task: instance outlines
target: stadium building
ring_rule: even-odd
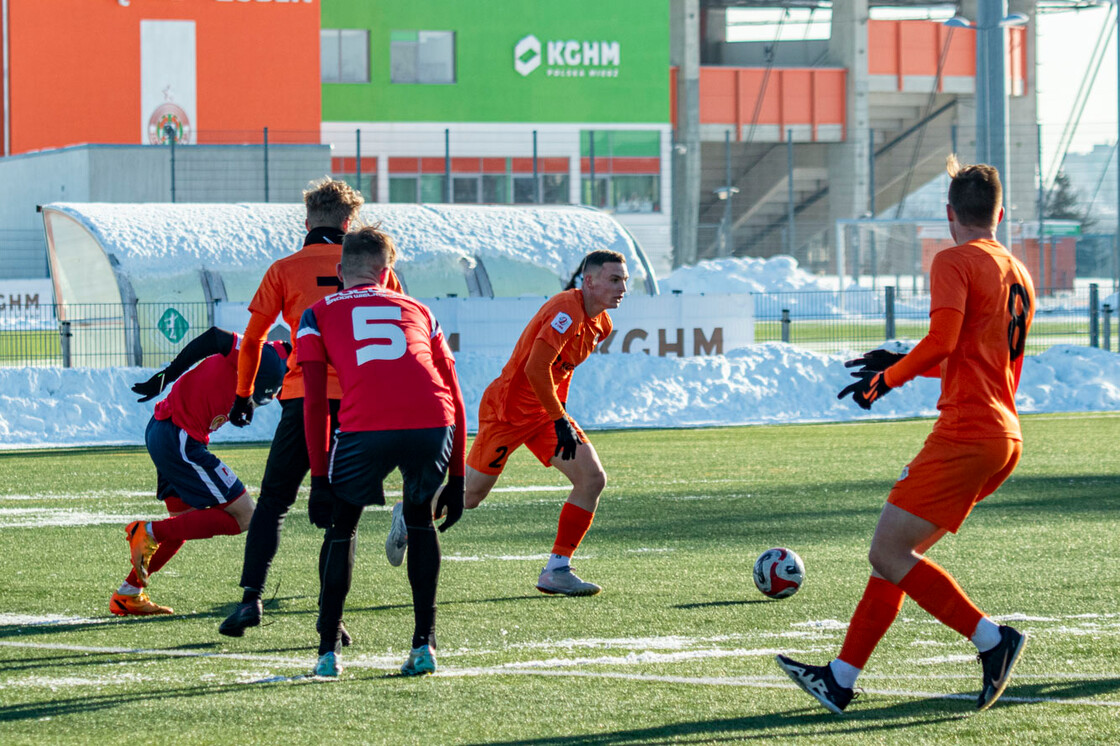
[[[887,214],[943,169],[945,153],[955,149],[967,159],[986,151],[989,117],[977,115],[977,99],[990,81],[977,75],[978,34],[993,38],[1007,78],[1006,177],[1015,242],[1037,235],[1037,107],[1034,76],[1035,0],[961,3],[955,25],[936,17],[898,20],[883,16],[883,6],[925,8],[929,4],[867,0],[838,3],[691,0],[537,3],[491,0],[482,14],[472,4],[443,0],[414,4],[333,0],[4,0],[2,20],[4,67],[0,149],[0,277],[34,277],[46,274],[46,252],[36,206],[50,202],[295,201],[299,185],[327,170],[358,183],[371,202],[533,203],[587,204],[610,212],[640,243],[657,273],[710,256],[790,254],[815,271],[859,274],[870,260],[881,273],[916,272],[915,254],[882,245],[878,257],[850,239],[848,255],[838,254],[838,221]],[[728,41],[733,10],[779,8],[777,26],[796,22],[828,29],[821,39],[807,33],[754,41]],[[1019,15],[1014,23],[984,21],[979,16],[993,4]],[[1025,256],[1045,286],[1045,260],[1032,249]]]

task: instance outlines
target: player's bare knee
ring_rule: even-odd
[[[247,493],[243,493],[240,497],[228,504],[224,508],[237,522],[241,532],[245,532],[248,528],[255,510],[255,503]]]

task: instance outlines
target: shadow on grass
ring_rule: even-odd
[[[942,697],[889,702],[857,702],[842,716],[833,715],[814,705],[778,713],[713,720],[684,722],[611,732],[503,741],[480,741],[475,743],[491,746],[621,746],[630,744],[669,743],[713,743],[755,740],[771,743],[798,740],[814,743],[826,736],[861,736],[879,742],[884,739],[888,742],[916,737],[931,724],[961,720],[971,717],[993,717],[992,713],[978,713],[975,708],[975,693],[968,692]],[[1086,680],[1071,680],[1012,686],[995,708],[1019,707],[1054,700],[1078,700],[1105,695],[1120,690],[1120,678]]]
[[[0,707],[0,722],[44,719],[111,709],[121,705],[139,702],[156,702],[202,696],[212,696],[244,691],[246,684],[219,684],[188,687],[176,687],[164,689],[130,690],[126,693],[112,694],[86,694],[82,696],[53,699],[48,702],[29,702]],[[281,682],[260,682],[252,685],[272,688],[282,683],[288,685],[303,685],[320,683],[310,677],[302,681],[292,678]]]
[[[719,607],[749,605],[771,603],[772,601],[768,599],[742,599],[740,600],[733,600],[691,603],[674,605],[672,608],[681,609],[693,609],[711,607]]]

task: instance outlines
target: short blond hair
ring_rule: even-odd
[[[349,221],[355,221],[364,202],[363,195],[344,181],[333,179],[327,175],[318,180],[311,182],[303,192],[303,197],[306,207],[309,227],[332,227],[341,229]]]
[[[970,165],[961,163],[955,154],[950,154],[947,159],[946,169],[951,179],[948,194],[948,201],[961,225],[985,228],[997,224],[1003,198],[1002,187],[998,171],[995,167],[985,164]]]
[[[343,239],[341,265],[343,273],[347,275],[355,275],[371,267],[382,269],[394,267],[397,257],[397,251],[393,237],[380,229],[381,222],[374,225],[364,227],[346,234]]]

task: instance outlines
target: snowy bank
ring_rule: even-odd
[[[886,397],[867,413],[848,400],[838,401],[835,394],[851,380],[843,363],[849,355],[824,355],[776,342],[734,350],[720,357],[664,358],[635,354],[594,355],[576,371],[568,406],[573,416],[587,429],[642,427],[697,427],[935,416],[939,381],[920,378]],[[70,369],[0,368],[0,448],[126,444],[140,444],[155,401],[140,404],[128,387],[155,372],[147,369]],[[1059,346],[1025,360],[1018,401],[1022,413],[1120,411],[1120,355],[1086,347]],[[469,428],[476,428],[478,405],[485,387],[500,371],[505,358],[462,354],[457,365],[467,403]],[[258,411],[251,426],[242,431],[227,425],[214,434],[214,443],[270,440],[281,411],[275,403]]]

